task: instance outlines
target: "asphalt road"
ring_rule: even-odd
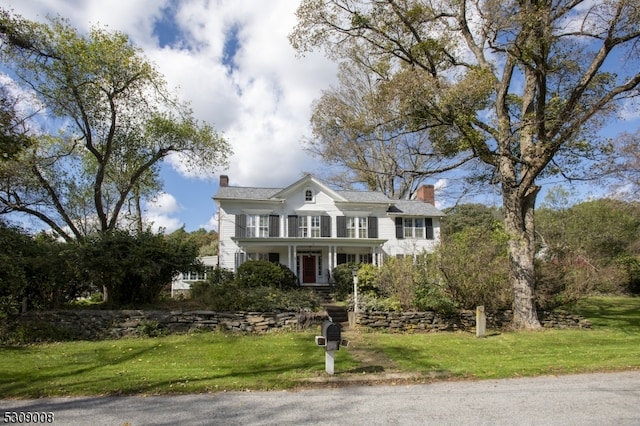
[[[54,424],[67,426],[84,425],[96,426],[103,425],[309,425],[597,425],[640,425],[640,371],[630,372],[483,381],[440,382],[418,385],[372,386],[356,386],[296,391],[258,392],[227,392],[211,394],[164,396],[57,398],[33,400],[0,400],[1,422],[11,420],[11,412],[49,412],[54,414]]]

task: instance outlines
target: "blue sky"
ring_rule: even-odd
[[[319,53],[297,58],[286,37],[296,23],[294,13],[300,1],[288,0],[216,0],[135,0],[5,0],[3,6],[29,19],[44,20],[46,16],[59,14],[69,19],[72,25],[84,32],[96,24],[127,33],[164,75],[170,87],[175,87],[179,96],[190,103],[197,118],[209,122],[228,139],[234,150],[228,170],[218,170],[206,175],[195,175],[184,167],[177,158],[169,158],[162,168],[163,192],[156,200],[146,204],[146,219],[170,232],[183,225],[189,231],[203,227],[211,230],[215,225],[215,205],[212,199],[218,188],[219,174],[228,174],[232,185],[285,187],[307,172],[319,172],[324,165],[302,149],[301,141],[310,135],[309,120],[312,102],[320,96],[322,90],[335,83],[337,67]],[[617,122],[610,127],[611,133],[621,130],[635,131],[638,127],[638,109],[629,109],[626,121]],[[576,187],[582,198],[603,195],[607,190],[589,185]],[[500,199],[479,188],[471,200],[499,204]],[[435,194],[437,199],[447,205],[446,190]],[[445,181],[440,181],[438,187],[445,186]]]
[[[83,32],[96,24],[127,33],[164,75],[170,87],[175,87],[179,96],[190,103],[197,118],[208,122],[226,137],[235,151],[228,170],[217,170],[206,175],[195,175],[184,167],[177,158],[169,158],[162,168],[163,192],[157,200],[147,203],[146,219],[170,232],[183,225],[189,231],[204,227],[211,230],[216,224],[213,196],[218,189],[219,174],[228,174],[233,185],[285,187],[306,172],[317,172],[320,163],[302,149],[301,140],[309,134],[309,115],[312,101],[320,96],[320,92],[335,81],[336,66],[317,53],[297,58],[286,37],[295,24],[294,12],[299,2],[288,0],[252,1],[124,0],[103,1],[99,0],[72,1],[64,0],[10,0],[2,5],[29,19],[44,21],[46,17],[58,14],[69,19],[72,25]]]

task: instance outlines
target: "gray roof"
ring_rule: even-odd
[[[395,205],[388,208],[388,213],[392,215],[422,216],[435,217],[441,217],[446,215],[434,206],[432,204],[417,200],[396,200]]]
[[[251,200],[264,200],[269,199],[280,192],[283,188],[238,187],[229,186],[225,187],[220,187],[218,193],[213,197],[216,199],[228,199]],[[334,191],[350,202],[375,203],[392,203],[394,200],[389,199],[386,195],[378,192],[366,191],[340,191]]]
[[[217,193],[214,197],[214,199],[227,199],[250,200],[264,200],[269,199],[282,190],[279,188],[268,188],[246,187],[238,187],[228,186],[226,187],[220,187]]]
[[[384,194],[379,192],[365,191],[335,191],[342,196],[350,202],[375,203],[391,203],[395,200],[390,199]]]
[[[444,213],[429,203],[416,200],[397,200],[389,198],[381,192],[363,191],[335,191],[349,202],[358,203],[378,203],[393,204],[388,210],[388,214],[395,215],[421,216],[436,217],[445,216]],[[232,186],[220,187],[218,192],[213,199],[261,200],[268,200],[280,192],[282,188],[237,187]]]

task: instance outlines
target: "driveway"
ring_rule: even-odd
[[[0,413],[6,421],[6,412],[50,412],[54,414],[54,425],[110,425],[311,425],[601,425],[640,425],[640,371],[614,373],[480,381],[448,381],[417,385],[343,386],[339,387],[293,391],[261,392],[224,392],[212,394],[157,396],[60,398],[32,400],[0,400]]]

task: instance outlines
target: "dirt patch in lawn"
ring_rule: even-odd
[[[445,372],[430,372],[426,373],[401,371],[393,360],[386,356],[382,350],[374,347],[370,344],[366,343],[364,339],[360,338],[360,332],[356,330],[350,330],[343,333],[343,338],[349,341],[348,347],[344,349],[356,360],[360,363],[359,367],[345,371],[338,371],[333,375],[324,374],[314,378],[308,378],[303,381],[309,385],[318,385],[335,386],[359,384],[387,384],[410,383],[421,383],[429,381],[447,379],[451,375]]]

